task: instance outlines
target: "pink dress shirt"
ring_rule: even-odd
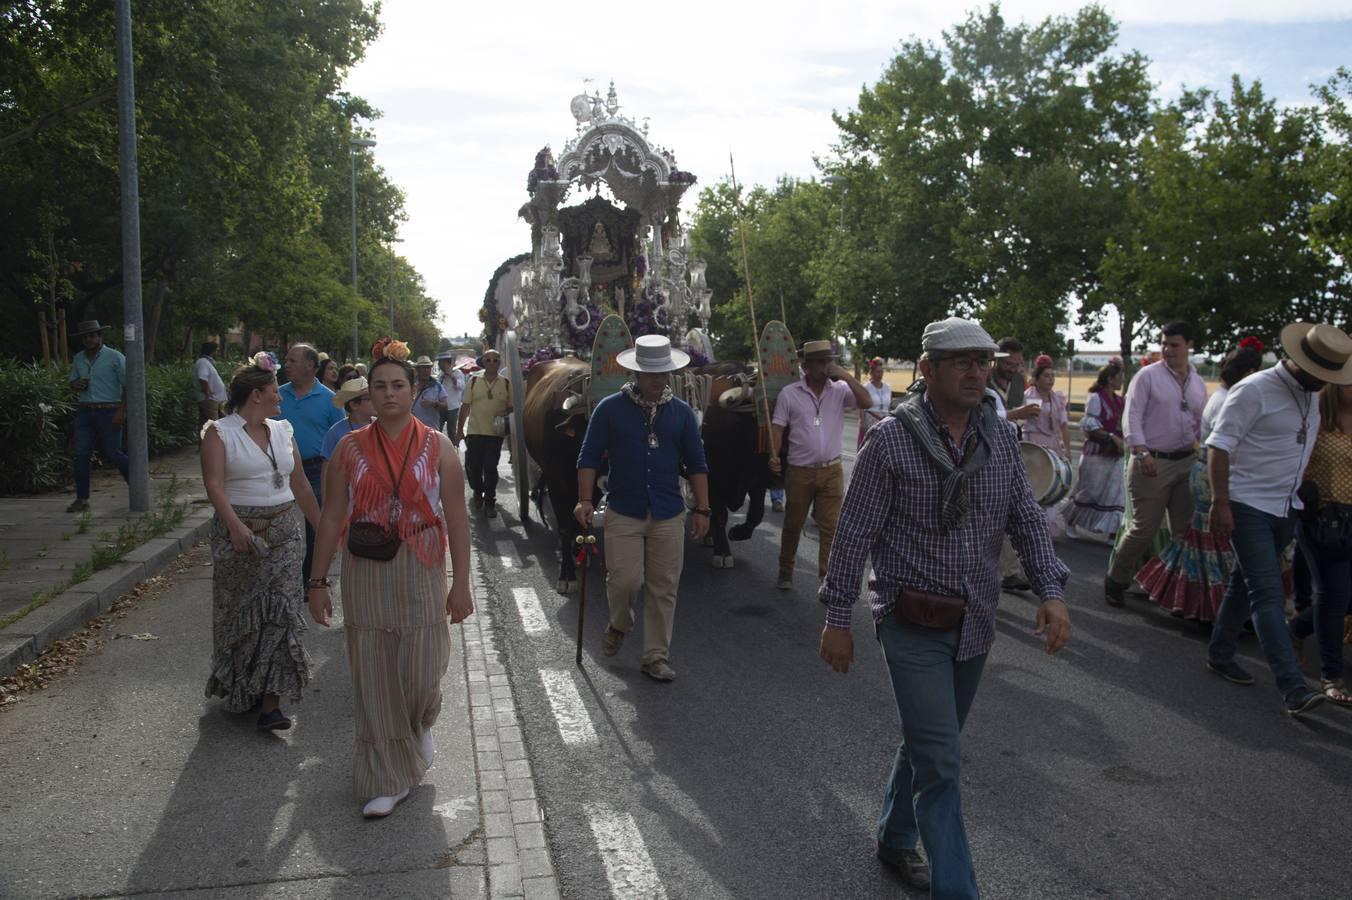
[[[1190,363],[1186,383],[1182,385],[1162,360],[1145,366],[1132,378],[1126,396],[1124,438],[1129,447],[1143,445],[1152,451],[1175,452],[1193,447],[1200,438],[1201,416],[1207,401],[1206,384]]]
[[[816,466],[841,457],[845,410],[857,408],[854,394],[846,382],[828,380],[819,397],[801,380],[781,390],[776,401],[772,422],[776,425],[788,426],[788,464],[796,466]],[[814,424],[819,417],[821,425]]]

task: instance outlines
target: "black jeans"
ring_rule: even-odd
[[[466,456],[465,465],[469,487],[477,494],[482,494],[487,503],[494,503],[496,487],[498,482],[498,467],[503,441],[502,437],[485,435],[466,435]]]
[[[314,554],[316,534],[314,530],[307,521],[305,525],[305,555],[303,561],[302,571],[303,577],[307,582],[311,576],[311,571]],[[311,486],[317,501],[322,503],[322,463],[305,465],[303,471]]]

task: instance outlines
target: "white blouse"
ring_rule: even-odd
[[[267,419],[272,459],[245,430],[243,418],[236,413],[207,423],[202,432],[214,427],[225,448],[225,490],[227,499],[232,505],[262,507],[275,506],[295,500],[289,483],[294,466],[293,435],[291,424],[284,420]],[[275,487],[273,457],[276,463],[276,472],[282,476],[282,486]]]

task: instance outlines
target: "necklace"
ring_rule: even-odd
[[[275,454],[271,442],[271,431],[265,423],[263,423],[268,437],[267,441],[261,449],[264,454],[268,459],[273,471],[272,478],[272,482],[274,489],[280,490],[283,486],[284,482],[284,478],[279,469]],[[251,436],[251,440],[257,447],[257,442],[253,441]]]
[[[1174,375],[1174,381],[1179,384],[1181,395],[1181,410],[1189,413],[1190,407],[1187,397],[1187,391],[1192,375],[1192,371],[1189,367],[1180,383],[1178,377],[1170,370],[1171,375]]]
[[[804,384],[804,387],[807,391],[814,405],[814,409],[815,413],[813,421],[814,426],[821,427],[822,423],[821,418],[821,407],[824,397],[820,397],[813,392],[809,385]]]
[[[1297,408],[1301,412],[1302,420],[1301,425],[1297,433],[1297,443],[1302,446],[1306,444],[1308,439],[1308,420],[1313,400],[1307,392],[1303,409],[1297,394],[1284,379],[1279,379],[1290,395]]]
[[[393,498],[391,504],[390,523],[393,524],[399,520],[402,510],[402,503],[399,493],[401,483],[416,436],[416,432],[411,422],[406,426],[410,431],[409,441],[397,477],[396,477],[384,444],[388,439],[378,424],[371,426],[375,428],[376,442],[386,466],[393,489]]]

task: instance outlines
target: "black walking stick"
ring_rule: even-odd
[[[600,554],[596,546],[597,542],[595,534],[580,534],[575,537],[576,552],[575,561],[580,570],[579,575],[579,604],[575,661],[579,668],[582,664],[582,651],[586,596],[587,572],[589,565],[589,550],[592,557]]]

